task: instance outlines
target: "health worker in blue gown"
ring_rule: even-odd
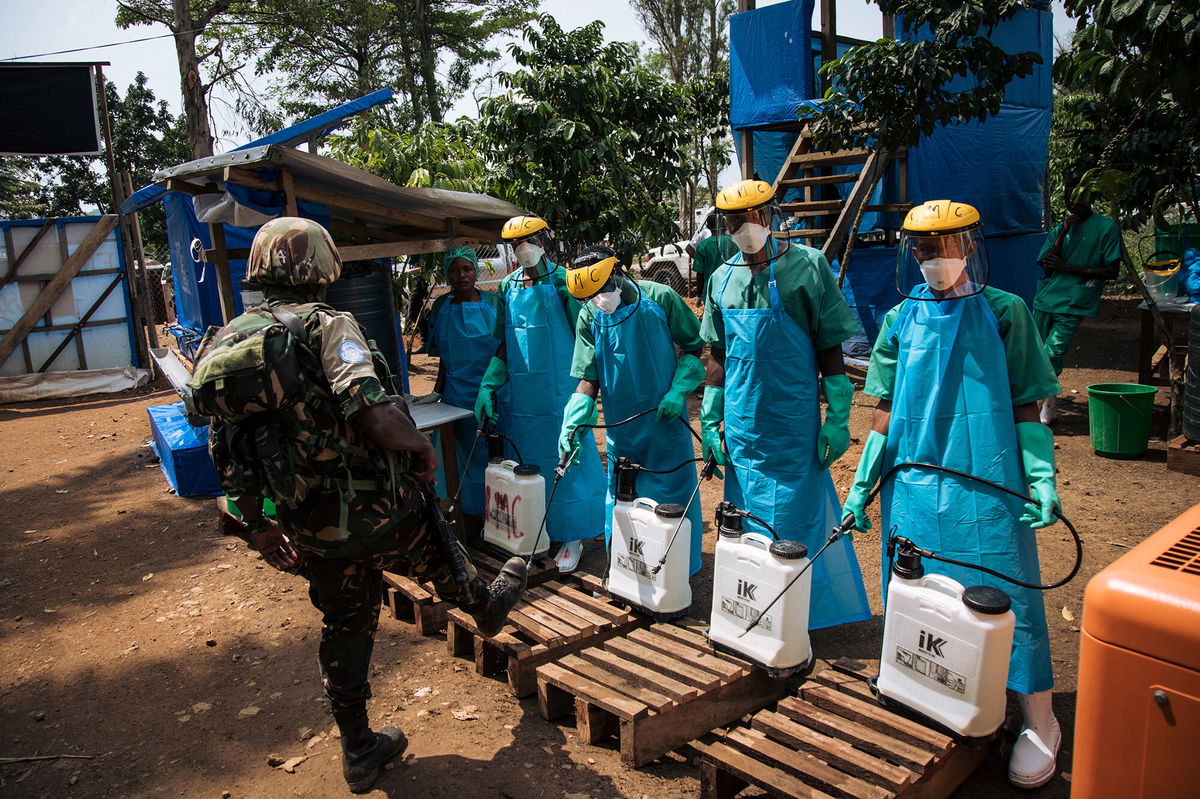
[[[611,537],[616,459],[624,457],[650,471],[639,471],[636,482],[637,495],[686,507],[691,526],[691,541],[679,539],[671,546],[688,547],[690,575],[701,569],[702,516],[698,497],[693,438],[688,426],[687,397],[697,389],[706,372],[699,357],[703,348],[697,318],[675,291],[666,285],[624,277],[614,250],[598,245],[585,250],[567,270],[567,287],[573,296],[586,302],[577,322],[571,376],[580,380],[565,409],[558,449],[563,456],[582,448],[591,438],[591,427],[598,419],[596,395],[600,395],[607,423],[619,422],[653,408],[655,412],[605,430],[610,475],[605,518],[606,545]]]
[[[557,486],[553,486],[558,458],[557,443],[566,404],[578,382],[569,374],[575,339],[575,326],[581,305],[566,290],[564,269],[546,258],[553,241],[545,220],[531,215],[511,218],[502,229],[502,239],[511,246],[520,268],[501,281],[495,338],[501,341],[485,372],[475,404],[476,418],[496,420],[514,451],[526,464],[536,465],[546,481],[548,506],[546,528],[549,540],[560,545],[554,561],[561,572],[573,571],[578,565],[584,540],[604,534],[605,479],[594,437],[585,440],[579,463],[566,471]]]
[[[708,377],[701,412],[704,457],[712,454],[720,464],[726,463],[724,499],[766,521],[780,538],[802,542],[813,556],[840,521],[840,508],[828,467],[849,447],[849,415],[854,388],[845,374],[840,344],[860,329],[836,284],[826,258],[816,250],[773,235],[783,221],[770,184],[743,179],[718,194],[719,236],[726,236],[722,264],[709,278],[700,335],[712,346]],[[872,618],[852,543],[846,536],[828,548],[813,564],[809,627],[815,629]],[[827,405],[823,423],[818,390],[823,387]],[[763,532],[753,520],[745,523],[756,532]]]
[[[462,408],[473,408],[483,376],[496,348],[494,334],[499,298],[495,292],[482,291],[476,287],[478,256],[473,248],[462,246],[449,249],[442,257],[443,276],[451,290],[434,301],[429,319],[430,336],[426,347],[430,356],[441,358],[433,393],[412,399],[412,404],[420,405],[439,401]],[[455,447],[460,489],[460,507],[471,525],[481,526],[484,501],[484,472],[487,466],[487,447],[476,439],[476,421],[469,417],[454,422]],[[439,480],[439,491],[444,495],[444,480]]]
[[[947,558],[983,566],[1027,583],[1041,584],[1035,529],[1054,523],[1057,505],[1053,434],[1038,418],[1037,401],[1057,395],[1059,385],[1028,306],[1016,296],[987,285],[988,267],[979,213],[972,205],[938,199],[913,208],[904,221],[897,262],[898,290],[905,299],[885,316],[873,351],[864,392],[880,399],[845,507],[861,530],[870,527],[864,509],[871,488],[898,463],[927,463],[959,470],[1034,497],[1028,503],[975,481],[931,469],[906,466],[885,482],[880,493],[881,529]],[[1010,583],[976,570],[926,559],[926,571],[944,574],[965,586],[989,585],[1009,595],[1016,622],[1007,686],[1017,693],[1025,721],[1008,763],[1011,783],[1029,789],[1052,780],[1062,736],[1051,706],[1053,679],[1048,632],[1041,592]]]

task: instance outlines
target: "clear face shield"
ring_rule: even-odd
[[[510,242],[517,265],[524,269],[534,269],[544,257],[549,258],[554,246],[553,236],[547,228],[532,235]]]
[[[791,239],[779,235],[784,229],[785,216],[781,211],[777,202],[773,201],[757,208],[741,211],[719,211],[717,225],[718,245],[722,263],[744,266],[766,266],[784,254],[791,246]]]
[[[897,253],[897,290],[905,298],[921,300],[936,300],[965,297],[980,293],[988,283],[989,269],[986,246],[979,224],[965,229],[947,233],[935,233],[902,231]]]

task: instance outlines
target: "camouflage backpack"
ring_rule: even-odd
[[[308,339],[302,320],[286,307],[256,308],[238,317],[222,328],[208,330],[198,348],[196,366],[189,383],[199,413],[234,422],[242,421],[257,413],[282,411],[294,404],[302,380],[297,348],[277,337],[291,337],[306,347]]]

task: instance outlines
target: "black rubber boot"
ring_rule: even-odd
[[[492,637],[499,633],[505,624],[509,613],[520,598],[526,587],[528,578],[527,565],[523,558],[514,556],[505,563],[497,577],[486,589],[486,597],[480,602],[478,607],[464,608],[473,618],[481,634],[487,637]]]
[[[377,780],[384,764],[404,751],[408,743],[403,731],[391,725],[375,733],[370,728],[366,711],[364,707],[335,711],[333,715],[340,731],[343,754],[343,775],[352,793],[364,793],[370,790]]]

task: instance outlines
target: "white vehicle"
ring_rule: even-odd
[[[642,258],[639,272],[640,278],[668,285],[678,293],[685,296],[690,295],[692,289],[691,260],[686,251],[687,241],[683,240],[652,249]]]

